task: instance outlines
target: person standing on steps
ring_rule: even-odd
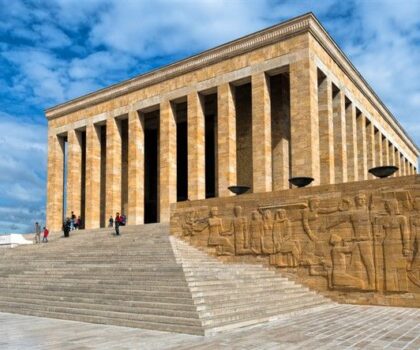
[[[71,228],[71,222],[70,218],[67,218],[64,223],[63,226],[64,237],[69,237]]]
[[[71,230],[72,230],[76,229],[75,224],[76,220],[76,216],[72,210],[71,215]]]
[[[77,229],[83,229],[83,224],[81,216],[78,216],[77,221],[76,219],[77,225]]]
[[[43,233],[43,237],[42,242],[44,243],[48,243],[48,239],[49,231],[45,226],[43,229],[44,230]]]
[[[120,226],[125,226],[126,224],[126,216],[123,212],[120,217]]]
[[[37,221],[35,224],[35,239],[34,237],[35,243],[41,243],[41,227]]]
[[[116,215],[114,222],[115,226],[115,233],[118,237],[120,235],[119,228],[119,227],[121,223],[121,215],[120,217],[119,212],[117,212]]]

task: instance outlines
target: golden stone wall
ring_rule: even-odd
[[[281,272],[341,302],[420,307],[420,176],[405,177],[364,181],[337,185],[315,186],[311,188],[286,190],[268,193],[248,194],[239,196],[173,204],[171,210],[171,233],[182,238],[191,244],[219,257],[224,260],[251,263],[262,263],[275,267]]]
[[[180,99],[187,102],[189,200],[202,199],[205,195],[205,154],[204,117],[201,97],[208,93],[217,93],[216,162],[217,196],[224,197],[231,195],[227,188],[242,179],[255,193],[288,188],[288,177],[293,176],[310,176],[314,178],[313,185],[338,183],[369,179],[368,170],[372,166],[396,164],[401,168],[395,176],[414,174],[417,163],[418,150],[386,108],[334,43],[312,14],[308,14],[149,73],[47,110],[49,137],[47,202],[47,224],[53,230],[60,230],[63,212],[63,142],[68,141],[69,160],[77,164],[80,157],[80,142],[76,136],[78,132],[86,132],[86,148],[85,191],[80,190],[82,169],[72,167],[67,180],[67,211],[78,211],[83,200],[86,208],[85,219],[87,228],[99,227],[100,220],[123,210],[128,214],[128,224],[141,224],[144,218],[144,133],[140,116],[148,111],[159,111],[159,221],[169,221],[169,206],[177,199],[176,138],[176,122],[172,105]],[[281,104],[272,103],[276,99],[269,85],[270,77],[282,75],[290,92],[283,95]],[[128,164],[121,162],[122,139],[119,124],[128,118]],[[101,175],[100,165],[103,159],[97,130],[106,124],[106,176]],[[250,85],[250,97],[243,103],[235,98],[235,89],[242,89],[244,84]],[[285,119],[280,127],[274,119],[280,116]],[[237,125],[240,113],[246,125]],[[122,193],[127,186],[129,194]]]

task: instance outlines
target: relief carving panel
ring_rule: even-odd
[[[318,195],[308,196],[298,201],[281,201],[277,203],[271,198],[269,205],[260,205],[258,200],[225,204],[222,200],[217,201],[219,205],[197,211],[183,212],[174,211],[173,222],[178,228],[175,232],[196,245],[205,247],[218,256],[237,258],[243,261],[262,261],[290,274],[294,274],[318,289],[339,293],[354,293],[363,294],[377,303],[374,295],[385,295],[392,296],[393,304],[398,304],[398,298],[414,296],[414,305],[419,301],[420,285],[420,197],[419,191],[380,189],[369,191],[359,191],[334,197]]]

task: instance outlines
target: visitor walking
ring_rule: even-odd
[[[125,226],[126,224],[126,217],[124,213],[122,215],[121,213],[120,220],[120,226]]]
[[[42,242],[44,243],[48,243],[48,239],[49,231],[45,226],[43,229],[44,230],[43,233],[43,237]]]
[[[109,218],[108,225],[108,227],[112,228],[114,225],[114,220],[112,216]]]
[[[70,235],[71,226],[71,222],[70,218],[66,218],[65,223],[64,221],[63,227],[64,237],[69,237]]]
[[[71,230],[74,230],[76,228],[75,225],[76,220],[76,216],[72,210],[71,215],[71,219],[70,224]]]
[[[37,221],[35,224],[35,239],[34,237],[35,243],[41,243],[41,227]]]
[[[77,220],[76,221],[77,225],[77,229],[83,229],[83,224],[81,216],[78,216]]]
[[[115,232],[118,237],[120,235],[119,228],[119,227],[121,223],[121,215],[120,217],[119,212],[117,212],[116,215],[114,222],[115,226]]]

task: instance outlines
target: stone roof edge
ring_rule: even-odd
[[[60,104],[45,110],[46,118],[51,120],[78,110],[92,106],[108,100],[172,78],[237,55],[254,50],[260,47],[266,46],[279,40],[298,35],[304,32],[310,32],[320,44],[343,70],[353,82],[364,94],[371,103],[376,106],[383,116],[398,134],[403,134],[414,152],[418,155],[420,150],[411,138],[354,66],[318,20],[314,14],[310,12],[273,26],[221,45],[198,54],[151,71]]]
[[[210,49],[187,58],[145,73],[71,100],[45,110],[47,119],[53,119],[58,117],[105,101],[151,85],[201,68],[240,54],[255,50],[256,48],[263,47],[282,39],[300,34],[309,30],[310,20],[314,17],[312,13],[308,13],[303,15],[262,30]]]
[[[325,29],[315,16],[311,16],[314,22],[310,23],[309,31],[319,43],[334,60],[339,67],[343,70],[356,86],[360,89],[367,99],[371,102],[374,107],[375,105],[384,118],[391,126],[398,135],[401,131],[406,140],[412,145],[408,144],[419,157],[420,149],[404,129],[392,113],[386,106],[368,83],[347,57],[345,54]],[[337,56],[334,51],[339,51]]]

